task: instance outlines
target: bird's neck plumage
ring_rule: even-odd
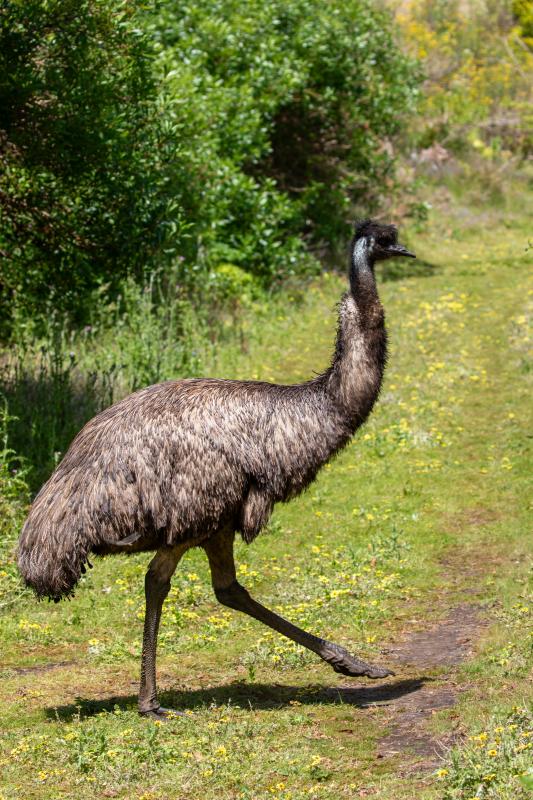
[[[326,390],[346,417],[347,425],[352,432],[358,428],[370,413],[380,391],[386,359],[386,334],[383,309],[378,296],[372,263],[370,259],[366,239],[361,239],[354,244],[350,273],[350,289],[340,302],[338,329],[334,357],[326,379]]]

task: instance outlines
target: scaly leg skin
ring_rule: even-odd
[[[349,676],[365,676],[372,679],[377,679],[395,675],[393,671],[384,668],[369,664],[352,656],[344,647],[322,640],[323,644],[322,651],[318,653],[325,661],[331,665],[335,672]]]
[[[167,721],[177,716],[183,716],[182,712],[178,712],[167,709],[161,707],[157,699],[156,676],[156,661],[157,639],[163,603],[170,589],[170,580],[183,553],[189,548],[185,544],[173,547],[164,547],[158,550],[150,564],[145,579],[145,589],[146,605],[141,666],[141,679],[139,697],[139,713],[149,718],[161,721]]]
[[[354,657],[345,648],[310,634],[294,625],[254,600],[245,589],[237,581],[233,553],[234,532],[225,531],[207,542],[204,546],[210,563],[213,586],[217,599],[224,605],[252,616],[287,637],[317,654],[338,673],[350,676],[364,676],[374,679],[383,678],[394,674],[392,671],[369,664]]]

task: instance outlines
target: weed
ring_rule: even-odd
[[[516,706],[505,715],[493,716],[483,730],[470,736],[467,743],[462,747],[451,751],[446,761],[446,766],[437,771],[437,776],[443,783],[442,800],[519,800],[529,798],[528,780],[531,775],[531,758],[533,750],[533,712],[526,707]]]

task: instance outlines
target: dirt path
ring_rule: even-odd
[[[470,688],[458,680],[456,668],[473,656],[477,642],[490,621],[490,616],[482,605],[471,602],[453,603],[458,591],[464,597],[475,596],[482,568],[486,570],[489,563],[494,567],[501,565],[502,558],[485,546],[483,553],[472,550],[468,552],[452,551],[440,560],[443,589],[434,606],[429,608],[421,621],[423,627],[406,635],[398,642],[382,650],[388,661],[401,677],[409,677],[413,682],[413,691],[382,699],[390,712],[384,723],[389,732],[379,740],[376,757],[386,759],[401,753],[417,757],[413,763],[405,762],[404,773],[434,769],[438,765],[445,750],[461,737],[458,730],[451,729],[440,735],[433,734],[428,728],[428,722],[435,712],[455,706],[460,693]],[[457,520],[448,520],[450,528],[457,524],[479,527],[494,521],[495,515],[484,509],[466,509]]]
[[[416,757],[404,762],[403,773],[430,770],[437,766],[443,752],[460,737],[454,729],[437,736],[427,730],[427,722],[436,711],[454,706],[460,693],[469,687],[457,681],[454,668],[468,659],[486,624],[483,609],[472,604],[462,604],[450,609],[444,619],[431,627],[412,633],[382,652],[389,658],[388,663],[397,670],[398,678],[384,685],[359,687],[347,685],[326,691],[326,694],[338,694],[342,702],[360,707],[379,706],[388,712],[381,722],[388,731],[379,741],[375,758],[386,759],[402,753]],[[447,669],[436,677],[432,673],[440,668]]]
[[[393,700],[390,705],[389,733],[379,741],[378,757],[385,758],[400,752],[409,752],[423,757],[423,761],[416,764],[417,769],[434,767],[438,763],[440,754],[457,738],[452,730],[437,738],[427,730],[426,723],[436,711],[454,706],[459,693],[467,687],[456,682],[453,668],[469,658],[485,624],[481,608],[470,604],[463,604],[451,609],[445,619],[431,628],[413,633],[396,646],[389,649],[388,654],[401,668],[407,667],[410,672],[415,669],[421,683],[416,691]],[[424,671],[447,667],[451,669],[436,679],[425,678]]]

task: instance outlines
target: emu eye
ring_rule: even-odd
[[[378,237],[377,242],[379,246],[385,249],[395,244],[397,239],[394,233],[385,233]]]

